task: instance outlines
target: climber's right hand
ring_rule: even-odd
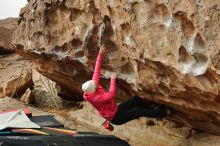
[[[106,50],[106,47],[103,45],[102,45],[99,51],[99,53],[104,54]]]
[[[111,78],[112,80],[113,78],[113,80],[117,78],[117,73],[115,72],[116,73],[112,73]]]

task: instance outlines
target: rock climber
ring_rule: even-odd
[[[111,123],[116,125],[120,125],[137,118],[142,117],[148,117],[153,118],[166,117],[167,115],[167,111],[165,107],[163,106],[157,109],[147,106],[141,98],[137,96],[135,96],[117,105],[114,99],[116,95],[116,81],[117,73],[112,73],[111,77],[110,88],[108,92],[106,92],[100,84],[101,65],[103,56],[104,56],[105,52],[106,49],[104,45],[102,45],[99,51],[99,53],[96,62],[95,68],[92,79],[86,82],[82,85],[82,90],[84,91],[84,95],[83,96],[85,100],[92,104],[93,107],[98,111],[101,116]]]

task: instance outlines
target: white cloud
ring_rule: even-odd
[[[19,15],[20,9],[26,5],[27,4],[27,0],[0,0],[0,19],[4,19],[8,17],[18,17]]]

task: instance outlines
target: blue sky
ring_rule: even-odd
[[[27,3],[27,0],[0,0],[0,19],[4,19],[8,17],[18,17],[19,15],[20,8],[24,7]]]

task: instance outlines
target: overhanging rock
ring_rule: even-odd
[[[108,80],[109,76],[112,71],[117,71],[119,74],[117,81],[118,91],[118,97],[123,98],[133,95],[138,95],[146,99],[165,104],[179,111],[174,117],[178,120],[190,127],[199,129],[216,134],[220,134],[220,98],[219,57],[219,41],[220,37],[219,30],[219,21],[218,16],[220,12],[220,1],[209,1],[202,0],[197,3],[193,1],[185,0],[181,1],[175,0],[166,3],[162,0],[152,1],[112,1],[74,0],[64,1],[32,0],[20,11],[19,26],[14,34],[13,43],[15,44],[17,53],[23,56],[27,56],[33,59],[37,65],[37,70],[59,84],[62,88],[78,95],[82,94],[81,88],[81,84],[91,78],[94,65],[98,50],[98,43],[104,43],[107,48],[107,53],[103,61],[102,84],[108,88]]]

